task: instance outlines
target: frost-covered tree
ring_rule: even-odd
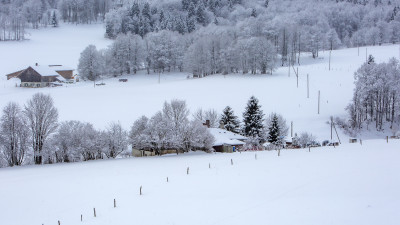
[[[228,131],[234,132],[235,133],[239,133],[240,131],[240,121],[239,121],[237,116],[235,115],[233,109],[229,106],[227,106],[223,111],[220,122],[224,125],[224,128]]]
[[[87,79],[92,81],[97,79],[96,78],[101,75],[101,71],[103,71],[102,66],[103,66],[102,59],[99,53],[94,45],[90,45],[81,53],[80,57],[78,67],[79,76],[84,79],[86,80]]]
[[[58,110],[55,108],[52,97],[50,95],[46,95],[42,93],[36,93],[26,104],[24,107],[24,113],[27,119],[28,125],[30,129],[34,159],[35,164],[42,164],[43,160],[42,153],[43,147],[50,135],[56,131],[58,124]]]
[[[243,126],[242,131],[244,135],[251,137],[262,139],[263,135],[263,131],[264,127],[263,123],[264,119],[264,115],[258,100],[256,97],[252,96],[249,100],[245,109],[245,111],[243,114]]]
[[[105,148],[104,153],[107,157],[108,158],[115,158],[122,153],[127,150],[128,140],[128,136],[127,132],[123,129],[120,123],[116,123],[114,122],[109,125],[106,130],[104,135],[105,139]]]
[[[266,137],[265,137],[269,142],[277,145],[281,145],[282,143],[283,138],[287,136],[289,129],[285,119],[284,120],[283,116],[277,113],[272,113],[266,118],[265,123],[266,132],[265,130]]]
[[[5,106],[3,110],[3,114],[0,119],[0,158],[4,159],[8,166],[19,166],[23,164],[25,159],[28,154],[29,148],[29,131],[24,117],[21,108],[17,103],[11,102]]]
[[[197,110],[193,115],[194,118],[201,123],[205,123],[208,120],[210,124],[210,127],[214,128],[219,127],[219,123],[220,119],[218,114],[216,110],[212,109],[206,110],[204,110],[201,108]]]

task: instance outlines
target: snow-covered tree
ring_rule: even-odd
[[[0,158],[4,159],[8,166],[19,166],[23,164],[29,150],[29,132],[28,127],[22,113],[20,106],[17,103],[11,102],[5,106],[3,110],[3,114],[0,119]]]
[[[103,66],[102,59],[99,53],[94,45],[89,45],[89,46],[85,48],[85,50],[81,53],[79,61],[78,68],[79,75],[81,78],[91,80],[91,81],[96,80],[97,77],[100,76],[102,71],[103,71],[102,66]]]
[[[50,135],[56,131],[58,124],[58,110],[55,108],[52,97],[50,95],[46,95],[42,93],[36,93],[26,104],[24,107],[24,113],[27,119],[28,125],[30,129],[32,144],[34,155],[34,160],[35,164],[42,164],[43,160],[42,153],[43,147]]]
[[[123,129],[120,123],[118,123],[114,122],[109,125],[106,130],[104,135],[105,139],[105,146],[104,153],[107,157],[108,158],[115,158],[122,153],[127,150],[128,140],[128,136],[127,132]]]
[[[250,137],[259,138],[259,140],[261,140],[263,136],[263,130],[264,126],[263,123],[264,119],[264,115],[258,100],[256,97],[252,96],[249,100],[245,109],[245,111],[243,114],[243,126],[242,130],[243,134]]]
[[[224,125],[224,128],[228,131],[234,132],[235,133],[239,133],[240,131],[240,121],[239,121],[237,116],[235,115],[233,109],[229,106],[227,106],[223,111],[220,122]]]

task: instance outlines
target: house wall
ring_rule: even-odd
[[[71,79],[73,79],[73,70],[57,71],[56,69],[56,72],[62,76],[64,78],[68,80]]]
[[[19,77],[21,80],[21,85],[22,83],[31,82],[36,83],[40,83],[42,82],[41,75],[34,70],[30,67],[27,68],[29,69],[27,69],[20,74]],[[24,86],[23,84],[22,86]]]

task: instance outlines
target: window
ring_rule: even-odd
[[[28,87],[28,83],[25,83],[24,86],[27,87]]]
[[[40,84],[35,85],[38,87],[40,87]]]

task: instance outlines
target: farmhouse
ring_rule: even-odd
[[[214,136],[215,140],[213,147],[216,152],[227,152],[229,153],[241,150],[247,139],[247,137],[228,131],[224,129],[218,128],[208,128],[209,132]]]
[[[41,66],[37,64],[34,66],[29,66],[28,68],[15,72],[6,75],[8,80],[12,78],[19,78],[21,81],[21,87],[33,87],[38,88],[43,87],[47,87],[51,86],[55,82],[71,82],[74,78],[73,74],[73,70],[62,66],[63,65],[57,65]]]

